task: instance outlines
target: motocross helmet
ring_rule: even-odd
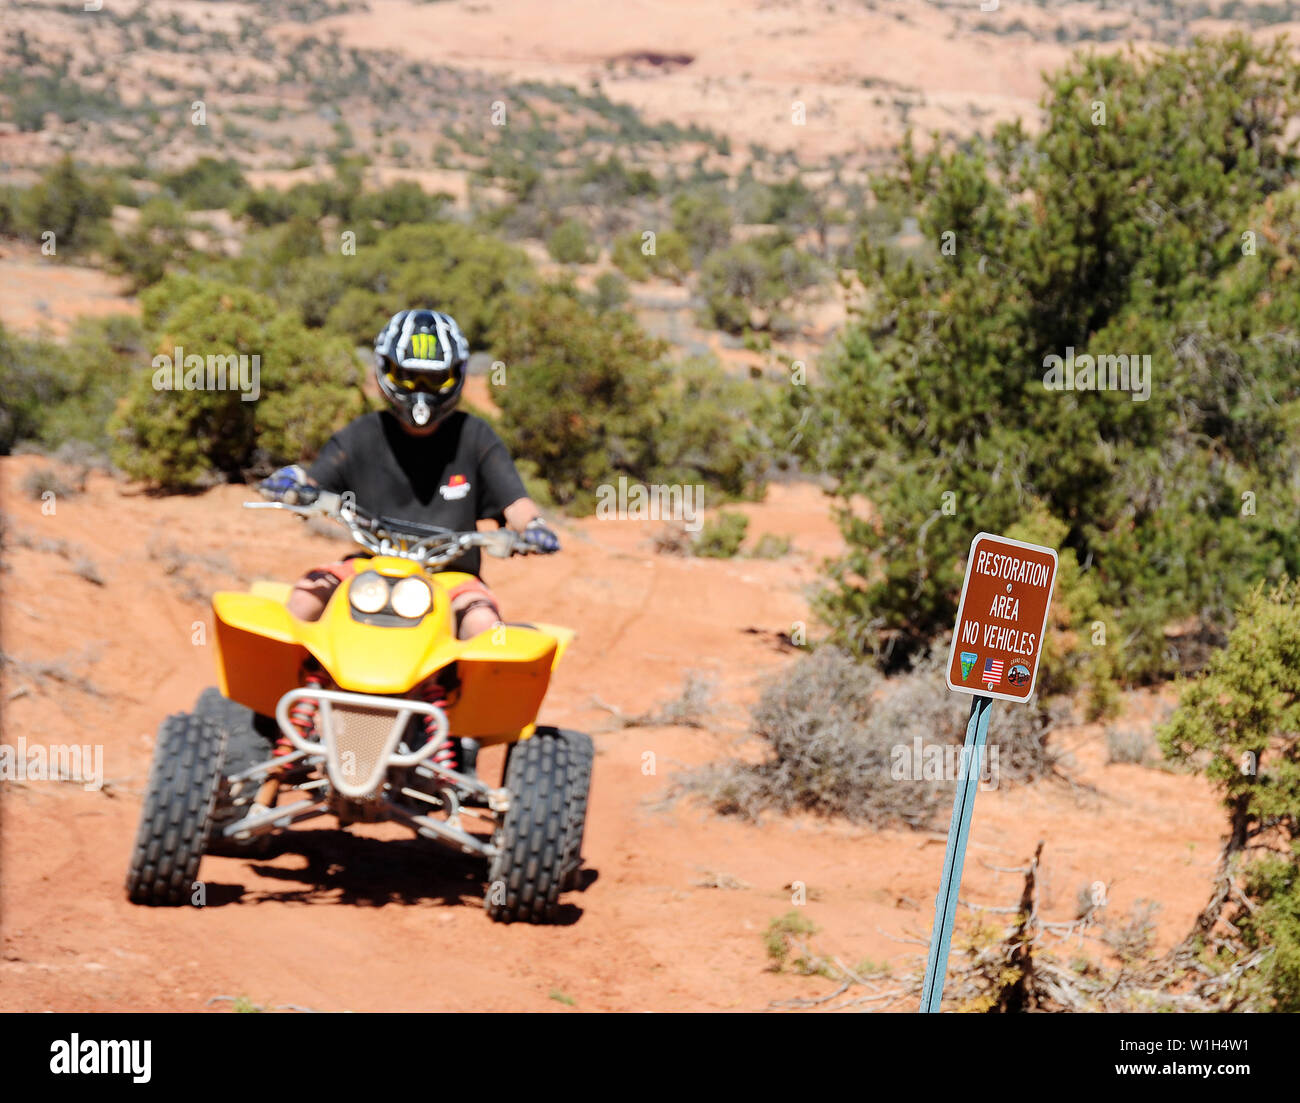
[[[410,309],[395,314],[375,341],[375,368],[378,385],[399,419],[418,433],[431,432],[456,406],[465,381],[469,352],[467,343],[454,319],[448,314],[428,309]]]

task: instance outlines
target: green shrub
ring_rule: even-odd
[[[580,510],[593,508],[597,486],[620,474],[647,480],[654,468],[656,430],[659,418],[655,395],[667,379],[660,362],[666,346],[644,335],[630,315],[614,310],[598,317],[565,290],[549,288],[520,299],[501,312],[492,336],[493,352],[506,364],[506,384],[494,389],[494,398],[501,411],[501,429],[513,454],[535,462],[557,502]]]
[[[116,407],[136,377],[148,369],[148,339],[140,321],[128,315],[116,315],[102,318],[83,318],[75,325],[63,342],[61,362],[64,366],[64,398],[48,409],[40,438],[49,448],[81,441],[103,456],[109,452],[108,423]]]
[[[495,388],[495,399],[502,412],[500,429],[514,455],[533,461],[556,502],[580,512],[594,507],[599,486],[612,485],[620,475],[649,484],[706,485],[729,498],[757,491],[765,474],[764,396],[751,386],[731,379],[710,362],[691,361],[671,373],[661,361],[667,345],[646,335],[630,314],[615,308],[597,314],[569,287],[548,287],[517,300],[501,313],[491,336],[492,351],[506,366],[506,384]]]
[[[214,282],[167,281],[154,287],[145,315],[157,316],[159,300],[168,300],[164,323],[152,341],[157,356],[171,358],[179,346],[187,357],[259,356],[260,362],[259,395],[255,401],[242,401],[240,390],[158,389],[154,370],[139,373],[110,425],[115,462],[128,474],[168,489],[190,488],[310,457],[331,433],[362,410],[359,364],[344,343],[307,329],[268,298],[241,287]],[[160,360],[153,367],[170,375]]]
[[[627,280],[616,272],[603,272],[596,278],[592,306],[600,313],[624,307],[631,298]]]
[[[684,191],[675,196],[672,203],[673,228],[685,239],[692,259],[697,263],[705,256],[727,246],[731,239],[733,215],[724,191],[716,187],[708,187],[693,191]]]
[[[655,276],[680,282],[691,269],[690,256],[685,237],[673,230],[655,233],[653,241],[646,238],[643,231],[634,231],[615,237],[611,249],[611,260],[628,279],[641,282]],[[652,247],[654,252],[645,252]]]
[[[1241,914],[1233,918],[1247,947],[1253,950],[1271,950],[1264,967],[1263,986],[1275,1011],[1293,1013],[1300,1010],[1300,847],[1294,841],[1289,856],[1265,855],[1246,872],[1243,888],[1246,896],[1255,903],[1252,908],[1241,908]]]
[[[615,265],[629,280],[639,282],[650,278],[652,274],[649,257],[642,252],[643,239],[641,233],[633,231],[616,237],[611,246],[611,260]]]
[[[468,226],[454,223],[431,223],[397,228],[380,234],[375,243],[352,256],[331,255],[322,261],[322,273],[330,278],[327,294],[313,293],[309,299],[328,315],[352,288],[373,294],[383,320],[402,309],[425,305],[453,314],[473,349],[486,343],[492,325],[512,293],[525,287],[535,274],[525,252]],[[377,331],[371,320],[374,315],[358,309],[361,300],[354,299],[353,308],[335,321],[353,328],[330,328],[357,344],[372,344]],[[304,279],[312,272],[291,273],[280,298],[294,302]]]
[[[1116,617],[1101,601],[1097,573],[1081,571],[1075,550],[1067,546],[1068,524],[1050,515],[1039,504],[1027,518],[1010,526],[1004,534],[1012,539],[1054,548],[1058,553],[1058,565],[1049,614],[1048,630],[1043,640],[1036,691],[1045,696],[1085,693],[1085,715],[1090,721],[1114,714],[1120,700],[1114,684],[1121,662]]]
[[[738,554],[747,532],[749,520],[746,515],[732,511],[722,511],[716,517],[705,524],[695,539],[693,546],[693,554],[700,557],[717,558],[731,558]]]
[[[659,185],[654,175],[647,169],[641,168],[629,169],[616,154],[611,154],[606,160],[586,162],[578,176],[579,185],[592,185],[596,190],[592,198],[603,204],[639,197],[653,197],[659,195]]]
[[[343,254],[336,230],[323,236],[317,223],[297,216],[270,229],[249,233],[241,257],[221,262],[209,261],[203,271],[214,278],[237,282],[268,295],[312,328],[322,327],[356,345],[371,345],[383,322],[399,310],[425,305],[453,314],[473,348],[481,347],[493,320],[510,294],[527,287],[536,277],[526,253],[476,228],[457,223],[433,222],[376,231],[366,223],[356,223],[358,247],[354,255]]]
[[[49,341],[28,341],[11,334],[0,325],[0,392],[5,397],[0,406],[0,454],[8,454],[18,442],[36,440],[41,437],[49,409],[66,397],[67,392],[61,350]]]
[[[353,287],[347,289],[330,309],[324,320],[324,324],[329,331],[343,335],[351,341],[360,345],[372,344],[374,339],[382,330],[392,315],[383,296],[368,289]]]
[[[692,359],[680,364],[661,384],[656,399],[660,419],[655,441],[654,481],[669,484],[703,484],[729,498],[758,496],[764,484],[771,448],[770,409],[774,388],[753,380],[732,378],[710,359]]]
[[[561,223],[547,238],[547,248],[552,258],[561,263],[570,264],[588,263],[595,259],[595,251],[591,243],[587,227],[581,221],[570,218]]]
[[[160,196],[150,200],[141,207],[137,221],[125,234],[114,236],[106,251],[111,266],[129,277],[133,291],[137,292],[159,281],[170,267],[178,266],[192,260],[194,251],[189,242],[189,228],[183,209],[170,199]]]
[[[165,174],[160,179],[160,183],[188,209],[228,209],[237,206],[248,189],[247,182],[237,161],[204,156],[199,158],[184,169]]]
[[[18,196],[15,220],[20,233],[39,242],[47,231],[53,231],[57,255],[93,249],[101,239],[111,207],[108,189],[84,175],[78,170],[70,155],[66,155],[45,172],[37,183]]]
[[[16,235],[19,231],[18,220],[18,200],[19,192],[15,187],[9,185],[0,187],[0,235]]]
[[[1293,735],[1300,730],[1300,593],[1300,580],[1267,588],[1258,585],[1245,598],[1225,648],[1215,653],[1202,676],[1184,685],[1177,710],[1158,735],[1166,757],[1175,762],[1195,762],[1208,755],[1203,772],[1222,790],[1232,823],[1232,845],[1239,848],[1267,826],[1285,831],[1290,838],[1300,838],[1300,744]]]
[[[296,216],[318,221],[325,213],[318,191],[307,185],[298,185],[287,191],[269,188],[250,191],[238,200],[232,211],[236,216],[246,218],[256,225],[267,227],[272,226]]]
[[[364,192],[355,198],[350,215],[351,219],[359,221],[373,221],[388,227],[431,222],[442,217],[446,206],[452,201],[452,196],[444,192],[428,194],[415,181],[397,181],[383,189],[373,192]]]
[[[132,317],[119,315],[78,321],[62,345],[43,339],[24,339],[8,334],[0,326],[0,392],[5,396],[0,411],[0,453],[8,452],[19,442],[30,441],[49,449],[71,442],[85,442],[97,452],[107,452],[106,423],[133,376],[147,362],[142,325]]]
[[[729,246],[708,256],[701,268],[699,290],[705,301],[704,319],[711,326],[738,334],[750,326],[752,312],[757,310],[770,315],[761,325],[774,324],[774,308],[818,282],[819,267],[813,258],[795,249],[788,236],[776,234]]]
[[[1257,586],[1246,596],[1224,649],[1215,653],[1203,675],[1183,686],[1177,710],[1157,734],[1165,756],[1173,762],[1197,766],[1222,794],[1229,821],[1228,856],[1244,856],[1248,851],[1273,850],[1244,868],[1244,887],[1249,900],[1230,917],[1249,949],[1271,949],[1263,971],[1266,991],[1278,1010],[1300,1011],[1300,743],[1295,736],[1300,724],[1300,581],[1290,581],[1268,588]]]

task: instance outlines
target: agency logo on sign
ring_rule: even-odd
[[[967,652],[963,651],[960,656],[961,662],[961,676],[963,681],[966,680],[978,657],[975,652]]]

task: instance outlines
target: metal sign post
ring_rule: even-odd
[[[976,793],[982,771],[993,698],[1025,703],[1033,694],[1057,564],[1055,550],[979,532],[971,544],[947,669],[947,684],[952,690],[973,695],[958,777],[919,1010],[923,1013],[939,1012]]]
[[[920,1007],[922,1013],[939,1011],[967,843],[973,814],[974,802],[982,766],[993,698],[976,695],[972,701],[947,843],[942,877],[938,895]]]

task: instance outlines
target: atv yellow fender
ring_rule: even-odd
[[[393,557],[374,557],[366,567],[392,579],[419,574],[433,586],[434,604],[427,615],[411,625],[359,621],[349,604],[350,578],[337,588],[319,621],[307,622],[294,617],[285,606],[290,588],[281,583],[255,582],[248,592],[219,592],[213,598],[220,689],[224,695],[260,713],[272,715],[281,695],[300,684],[301,664],[309,653],[316,658],[341,689],[363,693],[401,696],[454,662],[453,690],[447,712],[453,733],[491,743],[529,737],[553,670],[575,634],[570,629],[549,625],[499,625],[467,641],[455,639],[448,591],[473,576],[454,572],[426,575],[416,563]]]

